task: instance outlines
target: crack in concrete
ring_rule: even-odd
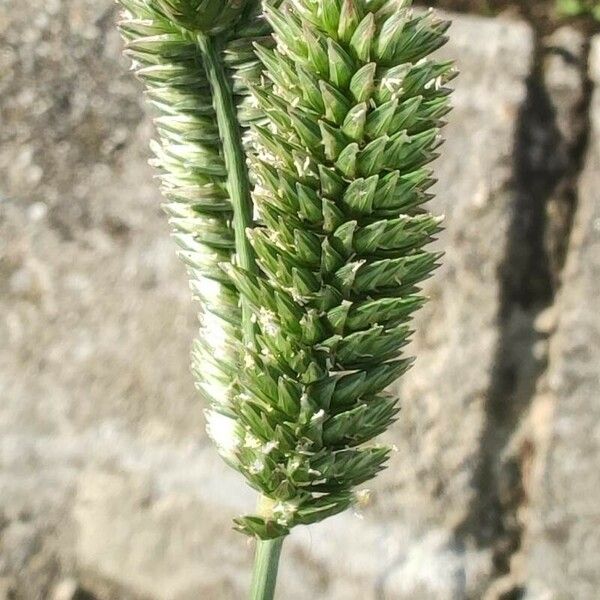
[[[505,259],[499,271],[501,302],[498,318],[500,331],[493,371],[487,396],[486,421],[480,444],[480,461],[473,480],[475,495],[467,517],[454,532],[460,547],[474,541],[478,548],[492,548],[494,579],[485,597],[491,600],[516,600],[524,595],[524,582],[512,572],[511,561],[520,551],[527,524],[519,518],[520,509],[528,503],[528,491],[524,482],[525,474],[536,457],[536,449],[526,430],[526,417],[534,400],[538,384],[547,367],[547,346],[551,331],[541,331],[537,325],[540,315],[552,308],[561,285],[561,275],[568,251],[568,245],[577,205],[577,187],[588,145],[589,115],[592,87],[587,70],[590,39],[586,41],[582,54],[578,57],[564,48],[546,46],[536,30],[535,55],[526,98],[520,114],[516,133],[513,172],[516,198]],[[583,83],[581,97],[568,117],[571,135],[567,138],[559,123],[552,90],[545,78],[544,59],[552,52],[562,55],[567,65],[576,68]]]

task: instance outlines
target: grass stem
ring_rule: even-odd
[[[258,540],[256,550],[250,600],[273,600],[275,591],[279,560],[284,539],[284,537],[280,537],[272,540]]]
[[[232,89],[214,38],[198,33],[197,42],[202,55],[207,78],[211,87],[214,107],[223,148],[224,159],[228,174],[228,190],[234,214],[233,223],[237,261],[241,268],[251,273],[255,273],[257,269],[253,250],[246,234],[246,229],[253,225],[253,208],[248,174],[240,127],[237,118],[237,114]],[[250,309],[242,299],[242,325],[245,344],[254,344],[254,326]]]

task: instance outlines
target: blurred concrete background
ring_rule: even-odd
[[[285,547],[278,597],[288,600],[511,600],[596,599],[600,588],[600,95],[600,40],[579,27],[543,27],[530,18],[456,15],[446,55],[456,58],[461,71],[443,157],[436,165],[440,180],[435,209],[448,217],[440,243],[447,252],[444,266],[427,287],[432,300],[419,316],[413,350],[420,360],[398,388],[404,410],[388,437],[398,448],[389,468],[373,485],[374,499],[361,515],[347,513],[314,527],[295,530]],[[0,600],[231,600],[245,597],[253,546],[231,530],[231,517],[254,506],[253,492],[221,462],[205,438],[202,406],[194,391],[187,358],[196,323],[183,267],[177,262],[151,169],[146,164],[152,125],[137,83],[129,73],[114,25],[118,8],[109,0],[48,0],[41,4],[3,0],[0,13]]]

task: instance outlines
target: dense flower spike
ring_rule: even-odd
[[[419,285],[434,270],[439,256],[425,248],[439,230],[440,220],[425,209],[433,179],[427,166],[435,157],[454,73],[451,63],[426,58],[446,41],[447,24],[428,12],[413,12],[410,0],[270,0],[261,4],[259,0],[120,0],[126,9],[120,27],[139,77],[146,83],[148,97],[161,113],[156,122],[160,140],[152,144],[180,254],[189,268],[192,288],[202,305],[200,335],[192,357],[199,388],[210,403],[208,430],[223,457],[262,494],[259,513],[236,520],[237,529],[265,540],[283,537],[294,525],[314,523],[348,508],[355,500],[355,489],[383,469],[391,450],[371,442],[393,422],[398,411],[397,400],[384,390],[413,364],[401,351],[410,338],[410,317],[424,302]]]
[[[258,80],[263,68],[253,52],[253,42],[269,43],[270,26],[264,21],[259,1],[231,0],[120,0],[125,10],[119,26],[126,41],[126,52],[132,59],[137,74],[146,83],[148,99],[159,109],[160,116],[155,120],[160,140],[154,143],[155,164],[160,170],[166,210],[175,229],[175,238],[181,248],[180,255],[189,268],[192,289],[202,305],[202,328],[192,356],[199,389],[221,413],[229,413],[228,404],[234,390],[232,385],[237,359],[233,342],[240,337],[241,322],[238,294],[218,264],[232,261],[235,250],[234,215],[226,160],[214,106],[214,92],[208,77],[202,40],[213,45],[227,82],[235,96],[239,123],[245,128],[259,113],[244,81]],[[220,439],[231,424],[211,416],[208,430]]]
[[[348,508],[354,500],[353,488],[374,477],[389,457],[389,448],[368,443],[392,423],[398,410],[396,398],[385,393],[385,388],[410,367],[411,360],[400,355],[410,336],[409,318],[423,303],[419,285],[431,273],[439,256],[425,248],[439,230],[440,220],[423,208],[433,181],[426,165],[436,157],[443,117],[449,110],[447,82],[455,75],[451,63],[425,58],[444,43],[447,24],[430,13],[413,12],[407,0],[290,0],[278,8],[264,7],[277,43],[275,48],[257,44],[257,53],[265,68],[265,79],[253,89],[256,103],[267,119],[253,127],[256,149],[251,168],[256,181],[253,198],[260,215],[260,226],[248,231],[261,270],[257,274],[229,264],[226,269],[242,296],[253,306],[258,331],[256,348],[247,349],[245,366],[239,377],[240,394],[231,403],[238,424],[224,439],[224,447],[249,482],[264,495],[260,514],[237,519],[238,529],[264,539],[283,536],[295,525],[313,523]]]

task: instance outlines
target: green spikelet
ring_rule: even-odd
[[[449,111],[447,82],[455,75],[450,63],[425,58],[444,43],[448,24],[427,13],[413,13],[409,2],[394,0],[291,0],[280,7],[264,9],[277,41],[276,48],[256,46],[267,76],[254,90],[256,102],[267,120],[253,127],[256,150],[251,169],[256,180],[253,198],[261,223],[248,232],[260,270],[257,274],[229,264],[225,269],[256,315],[257,349],[248,351],[238,380],[241,392],[231,404],[237,422],[229,448],[239,470],[265,498],[260,514],[236,520],[238,529],[264,539],[283,536],[295,525],[314,523],[348,508],[354,500],[353,488],[371,479],[383,468],[390,450],[370,442],[393,422],[398,411],[397,400],[383,390],[410,367],[411,360],[401,355],[409,339],[411,315],[424,303],[418,285],[431,274],[440,256],[425,249],[440,229],[440,220],[424,208],[432,178],[427,165],[436,157],[443,117]]]
[[[138,77],[146,84],[148,100],[160,111],[155,123],[160,139],[151,145],[156,158],[152,162],[159,170],[166,203],[164,207],[175,230],[174,236],[180,248],[179,254],[189,269],[192,290],[201,304],[201,331],[193,353],[193,365],[200,391],[223,415],[232,414],[228,403],[235,392],[234,377],[238,360],[234,342],[241,339],[241,314],[238,294],[219,264],[235,261],[236,245],[234,210],[235,201],[245,204],[245,227],[252,218],[248,179],[242,155],[242,185],[234,189],[234,183],[215,107],[215,90],[207,69],[213,66],[220,74],[233,99],[237,113],[236,132],[240,149],[243,130],[259,115],[245,82],[260,79],[262,67],[253,50],[253,42],[269,43],[270,28],[262,16],[259,2],[232,0],[121,0],[125,10],[119,26]],[[222,427],[209,424],[209,432],[218,435]]]

